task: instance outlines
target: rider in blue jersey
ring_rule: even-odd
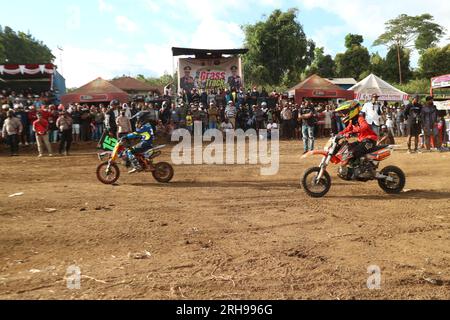
[[[142,168],[136,156],[138,154],[142,154],[149,150],[153,148],[154,132],[152,125],[151,126],[150,121],[149,112],[141,112],[136,115],[137,119],[136,128],[135,132],[127,135],[122,139],[135,139],[139,138],[142,140],[136,145],[127,151],[127,155],[133,167],[133,169],[129,172],[130,174],[142,171]]]

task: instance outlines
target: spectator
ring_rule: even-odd
[[[314,151],[315,138],[314,134],[315,130],[315,126],[317,121],[316,118],[316,112],[313,106],[309,101],[304,106],[300,111],[300,117],[302,121],[302,133],[304,145],[304,155],[309,151]]]
[[[208,111],[209,121],[209,129],[217,129],[218,117],[219,113],[218,109],[214,103],[212,101],[210,104],[210,107]]]
[[[27,128],[29,127],[28,122],[28,115],[26,111],[24,109],[22,105],[18,105],[16,110],[15,112],[15,116],[20,119],[22,124],[23,128]],[[26,135],[26,130],[23,130],[19,137],[19,145],[23,145],[27,146],[29,145],[28,140],[27,133]]]
[[[419,137],[421,130],[421,120],[420,116],[421,114],[422,106],[419,102],[420,99],[419,96],[415,96],[411,104],[408,105],[405,110],[404,115],[407,122],[408,132],[408,152],[409,154],[418,152]],[[413,152],[411,148],[412,144],[412,139],[414,136],[415,148]]]
[[[120,115],[116,120],[116,122],[118,130],[118,137],[119,139],[127,135],[132,132],[132,129],[130,120],[126,115],[126,111],[124,110],[123,109]]]
[[[267,136],[268,140],[271,140],[272,136],[272,132],[273,130],[277,130],[278,128],[278,127],[277,123],[273,122],[273,120],[269,121],[269,122],[267,126]]]
[[[437,109],[434,103],[433,97],[429,96],[426,99],[426,104],[422,108],[420,116],[423,129],[426,150],[431,152],[431,140],[435,141],[436,139],[434,130],[437,122],[438,122],[438,118]]]
[[[104,124],[105,116],[103,112],[97,108],[92,108],[91,115],[93,119],[94,127],[95,125],[94,133],[92,139],[92,140],[96,141],[100,140],[103,134],[104,128]]]
[[[19,146],[19,138],[23,131],[23,127],[22,123],[19,119],[15,117],[13,109],[7,112],[7,117],[4,121],[2,131],[2,135],[10,146],[11,156],[18,156]]]
[[[231,122],[230,122],[228,118],[225,118],[220,127],[223,134],[225,134],[232,133],[234,128]]]
[[[37,115],[37,119],[33,124],[33,128],[35,132],[37,144],[39,155],[38,157],[42,157],[44,152],[43,148],[45,144],[45,146],[49,154],[49,157],[52,157],[52,148],[49,139],[49,131],[50,129],[49,124],[47,120],[43,118],[42,112],[38,112]]]
[[[233,102],[231,100],[228,104],[228,105],[225,110],[225,116],[229,121],[233,127],[234,128],[236,128],[236,119],[237,111],[235,106]]]
[[[382,123],[382,109],[380,104],[378,101],[379,96],[377,94],[373,94],[372,99],[372,101],[367,103],[363,106],[362,113],[364,113],[368,124],[372,126],[372,129],[378,136],[380,132],[380,127]]]
[[[27,130],[28,130],[27,134],[28,138],[28,142],[31,144],[35,144],[36,142],[32,124],[37,120],[37,114],[36,107],[33,105],[29,107],[28,116],[28,126]]]
[[[80,140],[85,142],[89,140],[90,136],[91,124],[92,122],[91,113],[88,107],[84,106],[81,111],[80,122]]]
[[[69,115],[67,111],[62,111],[56,123],[61,135],[60,140],[59,154],[62,155],[64,151],[64,156],[68,156],[69,154],[72,142],[73,134],[72,136],[73,130],[73,121],[71,117]]]
[[[393,117],[393,113],[388,113],[387,116],[386,124],[385,126],[387,130],[391,136],[395,137],[395,123]]]
[[[292,104],[290,103],[286,104],[281,113],[282,121],[282,125],[283,137],[287,139],[292,139],[291,122],[293,116],[291,108]]]
[[[74,108],[71,113],[72,121],[72,128],[73,140],[71,140],[75,143],[80,142],[81,124],[81,109],[79,105],[75,105]]]

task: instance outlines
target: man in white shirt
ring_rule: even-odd
[[[277,130],[278,128],[278,124],[274,122],[273,123],[273,119],[267,126],[267,138],[270,140],[272,137],[272,130]]]
[[[372,101],[367,103],[363,106],[362,113],[366,114],[365,115],[366,121],[367,121],[369,125],[371,125],[373,131],[378,135],[380,134],[381,119],[382,113],[381,105],[378,101],[379,96],[375,93],[372,97]]]

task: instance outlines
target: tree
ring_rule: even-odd
[[[426,50],[422,55],[419,60],[419,71],[420,75],[427,79],[438,76],[446,74],[450,74],[450,44],[442,48],[437,47]]]
[[[401,52],[406,48],[414,48],[422,52],[436,44],[441,37],[445,34],[445,29],[433,21],[435,19],[429,14],[424,14],[417,16],[410,16],[403,14],[395,18],[386,22],[386,31],[374,42],[373,46],[384,45],[390,47],[394,46],[397,50],[397,57],[398,73],[400,84],[403,82],[401,64]]]
[[[320,48],[316,48],[315,53],[314,52],[315,58],[311,65],[307,71],[307,76],[314,75],[312,74],[317,74],[322,77],[329,78],[334,77],[335,73],[335,64],[333,58],[329,55],[324,55],[324,47]]]
[[[341,53],[336,55],[335,60],[336,68],[336,72],[337,76],[342,77],[350,77],[360,79],[363,74],[370,69],[370,55],[367,49],[362,44],[364,40],[362,36],[350,34],[346,36],[346,43],[347,49],[345,53]]]
[[[386,65],[385,59],[381,57],[378,53],[373,53],[370,60],[370,72],[376,75],[381,76],[379,75],[384,75],[385,71],[385,63]]]
[[[49,48],[41,41],[35,39],[30,33],[16,32],[9,27],[1,28],[0,26],[0,63],[24,64],[29,63],[49,63],[53,62],[55,58]]]
[[[383,69],[383,73],[382,73],[384,80],[392,83],[396,83],[399,76],[397,64],[398,60],[398,54],[397,47],[393,46],[389,50],[386,56]],[[410,80],[412,75],[410,64],[411,50],[407,49],[403,49],[400,53],[401,69],[400,67],[401,73],[401,77],[405,83]]]
[[[297,82],[301,74],[314,58],[313,53],[315,45],[312,41],[307,39],[302,26],[297,20],[298,9],[290,9],[287,11],[275,10],[266,20],[258,22],[252,25],[246,25],[242,27],[245,35],[245,46],[250,50],[243,58],[245,72],[247,81],[254,84],[267,85],[278,85],[282,83],[288,85]]]
[[[348,34],[345,38],[345,46],[347,49],[351,49],[354,46],[362,46],[362,44],[364,41],[363,37],[362,35],[352,34]]]

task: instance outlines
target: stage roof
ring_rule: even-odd
[[[172,48],[173,56],[181,56],[188,55],[186,56],[194,55],[199,58],[215,58],[220,57],[223,55],[231,55],[246,54],[248,51],[248,49],[222,49],[218,50],[214,49],[203,49],[183,48],[174,47]]]

